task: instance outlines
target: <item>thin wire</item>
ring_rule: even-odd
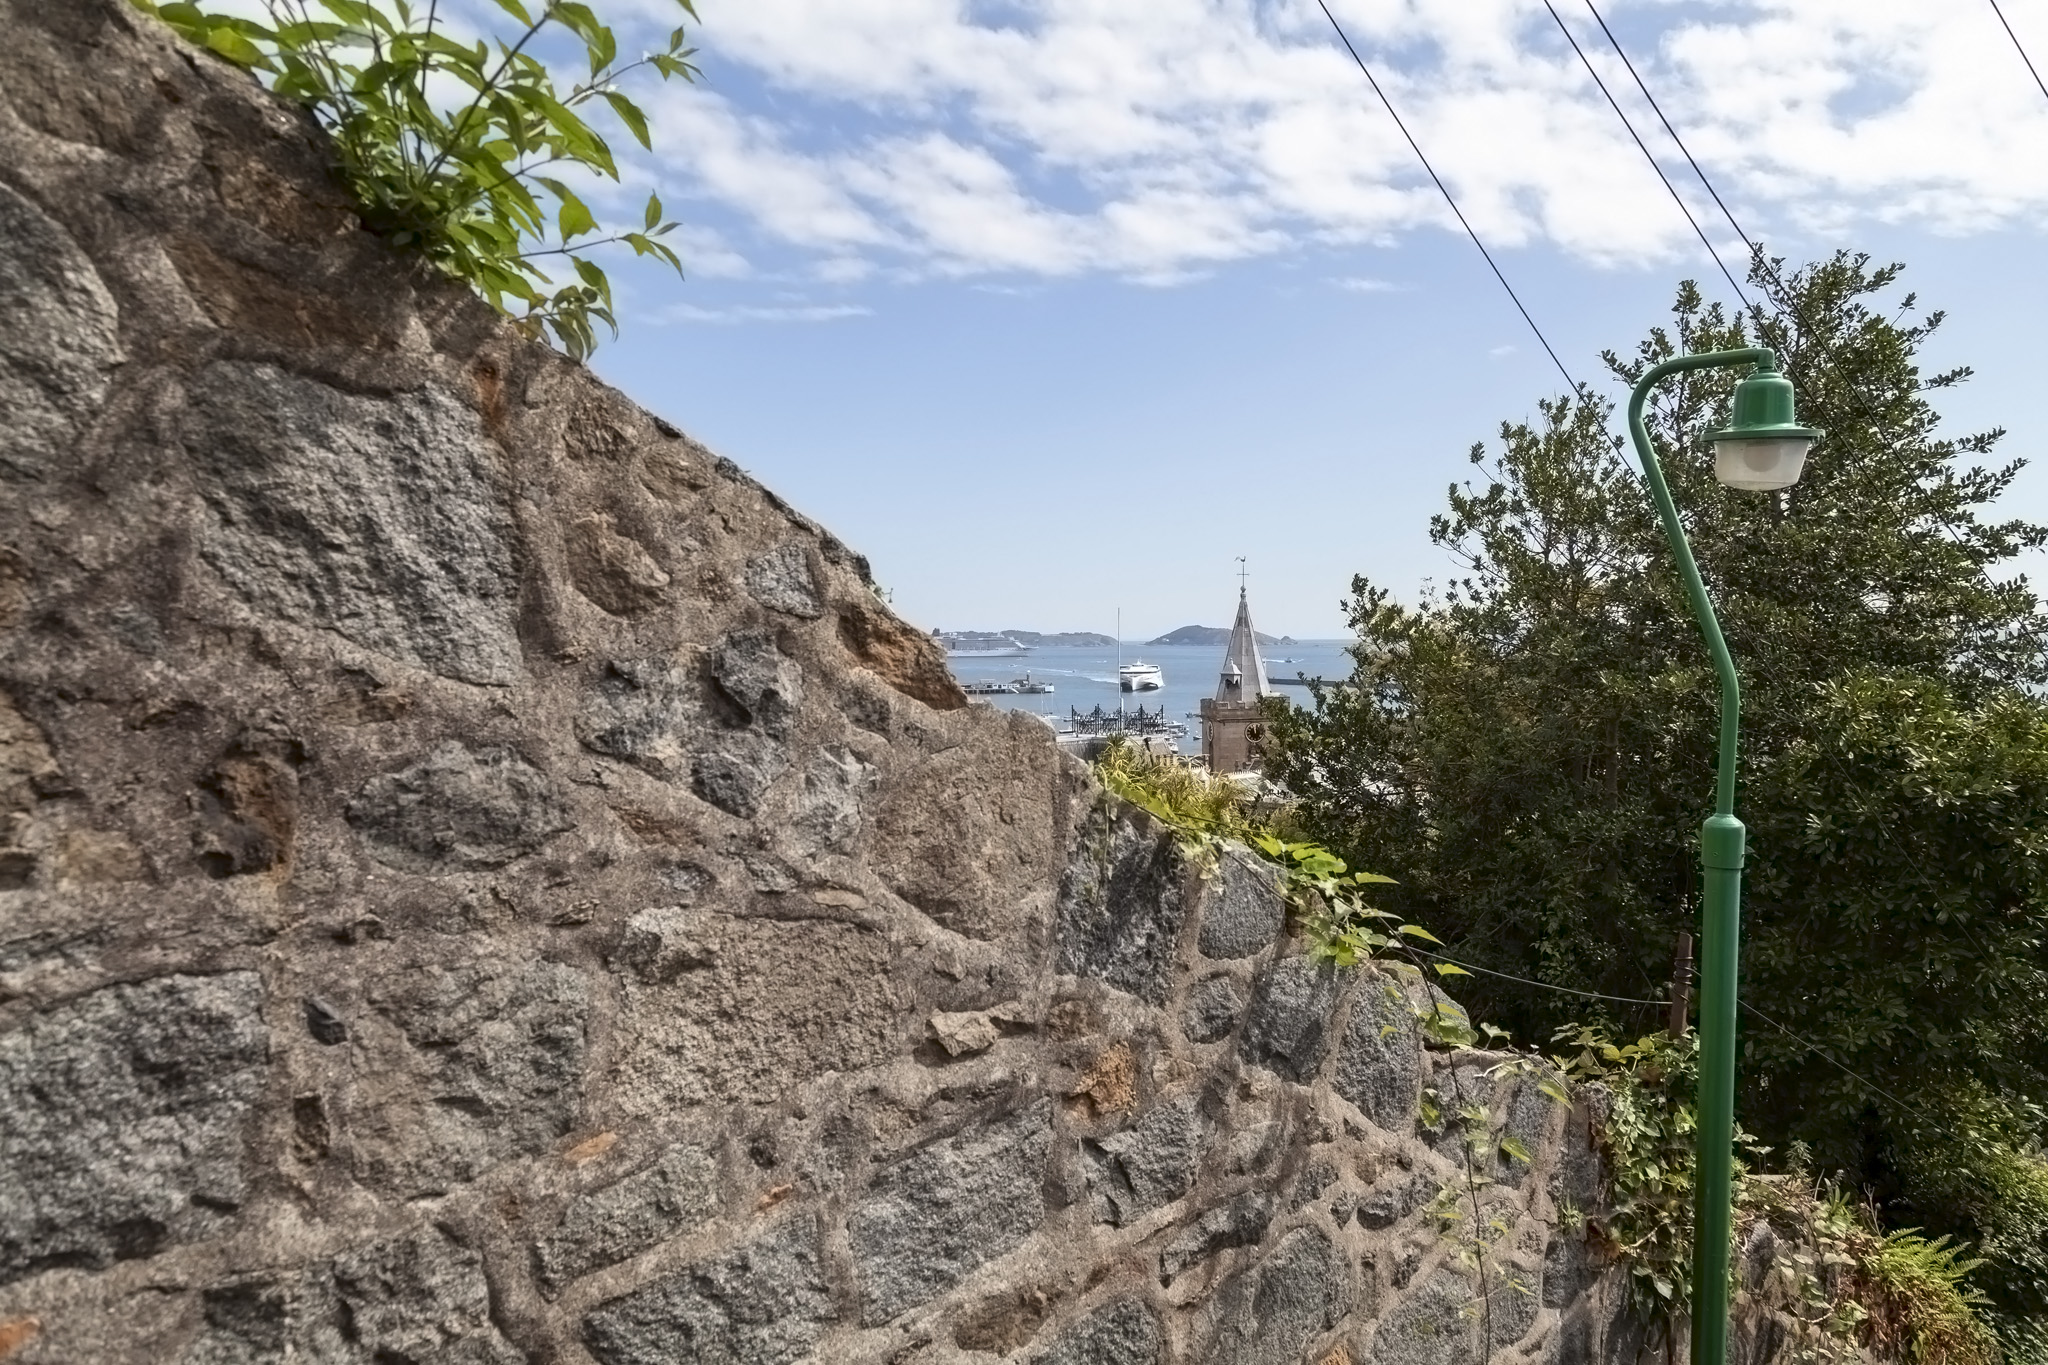
[[[1450,192],[1431,164],[1324,0],[1316,1],[1346,48],[1463,227],[1575,395],[1582,391],[1566,368],[1456,203]]]
[[[1404,949],[1414,955],[1448,963],[1466,970],[1545,990],[1587,998],[1624,1003],[1659,1006],[1669,1005],[1667,1000],[1622,997],[1564,987],[1520,977],[1465,963],[1404,944]],[[1818,1055],[1870,1091],[1900,1107],[1901,1112],[1908,1112],[1911,1106],[1838,1061],[1820,1047],[1769,1016],[1746,1000],[1740,1000],[1742,1007]]]
[[[1755,258],[1759,254],[1758,249],[1715,190],[1706,174],[1659,105],[1601,14],[1590,0],[1585,0],[1587,7],[1670,137],[1677,146],[1731,226]]]
[[[1877,1095],[1899,1106],[1902,1113],[1911,1112],[1912,1107],[1838,1061],[1817,1045],[1765,1014],[1747,1001],[1740,1002],[1744,1008],[1807,1048]]]
[[[1655,157],[1650,151],[1586,54],[1549,0],[1542,1],[1559,29],[1627,131],[1665,187],[1731,287],[1745,311],[1755,312],[1739,284]]]
[[[2045,97],[2048,97],[2048,82],[2044,82],[2042,77],[2007,20],[1996,0],[1989,0],[1991,6],[2033,78]]]
[[[1538,988],[1582,997],[1623,1003],[1652,1005],[1661,1007],[1669,1004],[1668,1000],[1622,997],[1575,989],[1515,976],[1466,963],[1409,946],[1408,951],[1470,971]]]

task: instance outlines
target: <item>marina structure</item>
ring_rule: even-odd
[[[1226,774],[1257,770],[1265,720],[1263,700],[1273,695],[1249,612],[1247,593],[1241,581],[1240,598],[1215,694],[1200,701],[1199,717],[1202,728],[1202,754],[1211,772]]]

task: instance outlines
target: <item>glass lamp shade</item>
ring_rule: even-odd
[[[1714,450],[1716,475],[1721,484],[1741,490],[1770,491],[1791,487],[1800,477],[1808,450],[1821,433],[1796,424],[1793,384],[1778,370],[1774,355],[1761,351],[1754,371],[1737,384],[1732,397],[1729,426],[1705,435]]]
[[[1789,487],[1799,480],[1813,436],[1801,434],[1755,438],[1724,437],[1713,441],[1716,478],[1725,486],[1748,491],[1771,491]]]

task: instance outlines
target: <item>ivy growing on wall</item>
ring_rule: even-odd
[[[585,358],[597,345],[597,325],[618,332],[610,280],[591,253],[602,247],[622,247],[681,271],[680,258],[663,239],[676,227],[652,192],[632,225],[609,230],[569,181],[578,177],[621,180],[612,147],[589,119],[601,112],[649,151],[653,146],[648,117],[621,84],[638,73],[693,82],[698,75],[683,25],[672,30],[663,48],[622,62],[615,34],[588,5],[572,0],[495,0],[514,24],[507,32],[465,42],[455,36],[438,0],[264,0],[265,20],[211,13],[192,3],[132,0],[193,42],[249,71],[307,110],[332,139],[342,174],[367,225],[471,286],[531,338],[550,338],[572,357]],[[587,59],[588,75],[563,89],[538,51],[566,39]],[[682,15],[695,22],[694,0],[674,0]]]
[[[1920,1365],[1995,1365],[2001,1354],[1969,1275],[1984,1264],[1946,1236],[1925,1238],[1919,1229],[1882,1231],[1876,1210],[1810,1171],[1811,1153],[1794,1143],[1779,1174],[1760,1172],[1770,1149],[1737,1129],[1736,1236],[1767,1259],[1763,1277],[1737,1297],[1738,1313],[1776,1314],[1796,1337],[1799,1357],[1820,1362],[1863,1360],[1863,1351]],[[1601,1026],[1575,1023],[1557,1030],[1548,1062],[1526,1055],[1495,1064],[1489,1074],[1525,1074],[1557,1103],[1570,1104],[1598,1088],[1595,1130],[1606,1155],[1610,1178],[1600,1210],[1559,1209],[1561,1221],[1627,1270],[1636,1312],[1670,1336],[1688,1311],[1693,1281],[1696,1035],[1657,1033],[1619,1044]],[[1436,941],[1430,933],[1368,903],[1369,888],[1391,885],[1389,877],[1354,871],[1320,844],[1293,838],[1287,808],[1266,809],[1241,785],[1113,743],[1097,761],[1096,773],[1110,791],[1158,818],[1205,875],[1231,843],[1252,850],[1271,867],[1315,958],[1343,969],[1371,960],[1426,985],[1409,1009],[1418,1033],[1440,1048],[1463,1049],[1506,1043],[1505,1031],[1481,1022],[1434,988],[1432,977],[1465,974],[1454,964],[1414,956],[1415,944]],[[1479,1283],[1472,1311],[1490,1317],[1494,1293],[1529,1290],[1488,1260],[1506,1230],[1492,1222],[1483,1200],[1494,1164],[1529,1160],[1531,1154],[1496,1129],[1486,1108],[1460,1092],[1454,1068],[1447,1093],[1431,1086],[1421,1096],[1421,1118],[1426,1129],[1459,1129],[1462,1175],[1441,1188],[1425,1212]]]

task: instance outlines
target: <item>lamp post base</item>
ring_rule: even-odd
[[[1726,1365],[1732,1221],[1733,1116],[1741,880],[1746,840],[1745,826],[1732,815],[1715,814],[1702,827],[1702,857],[1704,877],[1700,997],[1698,1107],[1692,1365]]]

